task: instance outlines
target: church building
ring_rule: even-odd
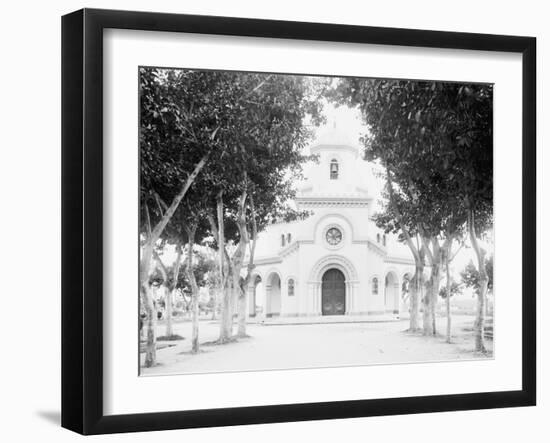
[[[255,258],[255,268],[248,294],[248,314],[260,321],[268,321],[276,317],[310,317],[331,316],[332,321],[345,320],[351,317],[374,315],[395,318],[407,312],[406,294],[409,280],[414,272],[414,264],[410,251],[394,237],[377,228],[372,218],[375,212],[380,190],[379,180],[374,177],[373,166],[361,158],[357,142],[353,142],[346,134],[335,127],[330,127],[316,139],[310,148],[311,154],[317,154],[318,161],[304,165],[305,180],[299,184],[295,204],[297,209],[311,212],[310,217],[292,222],[272,224],[258,236]]]

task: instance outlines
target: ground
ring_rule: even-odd
[[[249,324],[247,330],[250,337],[225,345],[208,344],[218,338],[218,323],[207,319],[200,322],[201,353],[194,355],[190,354],[190,334],[191,326],[189,322],[174,324],[175,333],[184,336],[184,340],[173,342],[161,342],[157,354],[158,364],[154,367],[141,369],[143,375],[262,370],[273,369],[380,364],[484,358],[492,357],[492,340],[486,340],[490,352],[487,356],[473,353],[473,316],[462,315],[453,317],[453,343],[447,344],[443,336],[429,337],[405,332],[408,326],[408,320],[383,322],[294,325],[271,325]],[[438,318],[439,332],[445,332],[445,318]],[[161,323],[158,327],[158,336],[165,332]],[[144,356],[142,352],[141,357],[142,364]]]

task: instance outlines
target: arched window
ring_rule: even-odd
[[[284,247],[285,245],[285,235],[283,234],[281,234],[281,246]]]
[[[386,235],[384,234],[382,238],[383,242],[383,245],[386,246]]]
[[[336,159],[332,159],[330,163],[330,178],[331,180],[335,180],[338,179],[339,167],[338,163]]]
[[[289,279],[288,282],[288,296],[294,296],[295,290],[295,284],[293,279]]]
[[[372,280],[372,293],[375,295],[379,294],[378,293],[378,281],[377,277],[374,277]]]
[[[376,236],[377,242],[378,243],[380,243],[380,235],[378,232]]]
[[[288,233],[287,236],[287,243],[290,244],[291,242],[292,237],[290,233]]]

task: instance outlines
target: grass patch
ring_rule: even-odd
[[[185,338],[177,334],[172,334],[174,335],[166,336],[161,336],[157,337],[157,341],[173,341],[184,340]]]
[[[204,346],[210,346],[223,345],[232,343],[236,343],[238,341],[238,337],[237,336],[233,336],[223,341],[219,339],[212,341],[202,343],[201,345]]]
[[[175,344],[169,344],[157,343],[156,348],[157,351],[166,348],[176,346]],[[145,353],[147,348],[146,344],[142,343],[140,346],[140,353]]]

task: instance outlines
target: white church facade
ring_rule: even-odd
[[[372,218],[379,198],[380,186],[373,173],[373,166],[362,159],[357,145],[336,128],[329,128],[310,147],[311,154],[317,154],[318,160],[307,165],[304,169],[306,180],[300,183],[295,201],[296,209],[309,211],[311,215],[305,219],[287,223],[275,223],[259,234],[255,258],[255,267],[248,293],[248,314],[261,322],[274,317],[308,317],[331,316],[331,320],[345,320],[347,316],[383,315],[394,318],[407,313],[406,292],[407,282],[414,271],[414,263],[408,248],[377,228]]]

